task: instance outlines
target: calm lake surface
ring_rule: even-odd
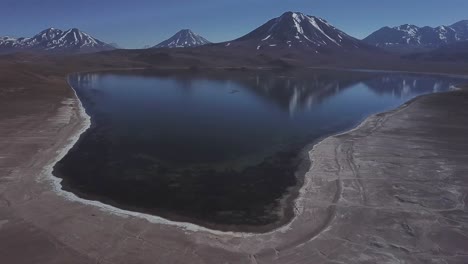
[[[155,72],[143,71],[77,74],[70,76],[70,80],[92,121],[92,127],[82,135],[78,143],[55,167],[54,174],[63,179],[63,188],[85,198],[97,200],[127,209],[155,214],[172,220],[193,222],[207,226],[228,229],[233,226],[249,228],[270,225],[284,221],[293,215],[290,206],[285,208],[279,205],[299,184],[304,174],[297,173],[298,167],[304,160],[303,149],[319,138],[351,128],[371,114],[395,108],[417,95],[446,91],[461,81],[450,77],[381,73],[322,71],[313,70],[303,73],[289,73],[223,71],[207,73],[185,72]]]

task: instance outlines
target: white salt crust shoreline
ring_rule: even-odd
[[[57,152],[57,156],[49,164],[45,166],[38,179],[50,183],[54,192],[66,200],[96,207],[105,212],[123,217],[135,217],[146,220],[151,223],[177,227],[187,232],[204,232],[212,234],[242,238],[260,236],[276,233],[283,233],[291,229],[291,224],[303,213],[306,202],[304,195],[308,189],[314,187],[312,178],[308,172],[312,171],[314,167],[314,161],[311,157],[311,166],[304,176],[303,184],[300,189],[298,195],[294,201],[295,206],[294,217],[286,224],[273,230],[263,233],[232,232],[222,231],[211,229],[191,223],[172,221],[158,216],[121,209],[98,201],[89,200],[81,198],[70,192],[63,190],[61,185],[62,179],[58,178],[53,175],[53,169],[56,163],[63,159],[78,141],[81,135],[91,127],[91,118],[86,112],[77,94],[75,89],[70,83],[68,78],[67,82],[73,91],[78,108],[76,119],[80,120],[79,129],[69,138],[68,143],[61,150]],[[366,118],[355,127],[345,131],[325,137],[315,144],[309,152],[309,156],[316,151],[320,144],[328,138],[341,135],[346,134],[359,129],[372,121],[374,116],[382,114],[383,113],[377,113]],[[414,98],[396,109],[387,112],[393,112],[397,110],[404,109]],[[69,106],[66,111],[74,111]],[[73,112],[69,115],[73,118]]]
[[[89,129],[91,125],[91,117],[86,112],[78,96],[74,87],[70,84],[69,79],[67,81],[74,93],[75,99],[79,108],[77,117],[81,122],[80,128],[69,139],[68,144],[63,147],[57,154],[54,160],[45,166],[39,178],[41,180],[45,180],[51,183],[54,192],[67,200],[97,207],[106,212],[123,217],[136,217],[144,219],[152,223],[175,226],[187,231],[196,232],[202,231],[219,235],[229,235],[237,237],[243,237],[257,235],[253,233],[226,232],[210,229],[191,223],[171,221],[161,217],[122,209],[97,201],[89,200],[81,198],[71,192],[66,191],[62,189],[61,179],[53,175],[53,169],[56,163],[63,159],[78,141],[81,135]],[[70,107],[67,111],[73,111]]]

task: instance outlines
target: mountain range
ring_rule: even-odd
[[[151,50],[161,48],[202,48],[206,54],[213,54],[212,51],[231,54],[242,54],[246,56],[267,54],[279,57],[298,56],[320,54],[326,55],[335,54],[339,56],[345,53],[352,55],[355,59],[365,53],[372,56],[385,50],[420,54],[413,56],[404,56],[408,58],[436,58],[440,61],[445,56],[466,58],[468,41],[468,20],[464,20],[448,26],[428,27],[421,27],[407,24],[395,27],[383,27],[362,40],[357,39],[328,23],[325,19],[296,12],[286,12],[280,16],[272,19],[245,35],[234,40],[213,44],[203,37],[193,32],[189,29],[183,29],[170,38],[156,45],[147,47]],[[0,37],[0,53],[9,53],[21,51],[68,53],[87,53],[118,49],[117,44],[109,44],[99,40],[88,34],[75,28],[64,31],[53,28],[49,28],[29,38]],[[429,56],[421,55],[430,51]]]
[[[449,26],[428,27],[430,26],[420,27],[407,24],[395,27],[384,27],[371,34],[363,40],[367,43],[389,50],[396,51],[405,51],[409,52],[420,51],[435,49],[442,46],[442,45],[454,43],[460,41],[468,41],[468,20],[464,20]]]
[[[205,45],[210,43],[212,43],[201,36],[193,32],[189,29],[183,29],[170,38],[154,46],[153,48],[180,48],[195,47]]]
[[[261,26],[246,35],[234,40],[222,43],[226,47],[234,48],[235,47],[245,47],[258,50],[271,49],[305,49],[318,53],[323,49],[348,50],[363,49],[367,49],[371,46],[351,36],[336,28],[323,19],[298,12],[287,12],[279,17],[270,20]]]
[[[95,52],[115,49],[112,45],[103,42],[80,30],[75,28],[64,31],[53,28],[49,28],[42,31],[36,35],[30,38],[23,37],[19,38],[7,37],[0,37],[0,53],[5,53],[21,51],[59,52],[69,52],[78,53]]]

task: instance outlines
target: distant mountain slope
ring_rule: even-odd
[[[404,56],[404,58],[411,59],[423,60],[434,61],[460,62],[468,62],[468,41],[461,41],[444,45],[434,50],[428,52],[411,54]]]
[[[189,29],[183,29],[170,38],[154,46],[153,48],[180,48],[193,47],[205,45],[211,43],[200,35],[196,34]]]
[[[453,29],[457,32],[457,37],[458,35],[459,40],[463,41],[468,40],[468,20],[462,20],[450,26]]]
[[[347,34],[331,25],[324,19],[297,12],[287,12],[279,17],[272,19],[258,28],[244,36],[232,41],[223,43],[227,47],[242,46],[257,49],[286,48],[284,49],[294,48],[307,49],[317,51],[322,48],[348,50],[363,49],[369,49],[369,45]]]
[[[468,20],[464,20],[456,23],[450,26],[440,26],[433,28],[428,26],[422,27],[407,24],[391,28],[389,27],[383,27],[370,35],[364,39],[366,43],[391,50],[399,51],[404,51],[425,50],[434,49],[443,45],[453,43],[459,41],[464,41],[468,40]]]
[[[53,28],[49,28],[30,38],[20,37],[22,38],[0,37],[0,52],[4,53],[20,51],[32,51],[55,52],[94,52],[115,49],[112,46],[99,40],[80,30],[75,28],[64,31]]]

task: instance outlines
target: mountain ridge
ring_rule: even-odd
[[[62,52],[81,53],[94,52],[115,49],[111,45],[99,40],[84,32],[76,28],[72,28],[65,31],[51,27],[42,31],[30,38],[26,37],[15,38],[13,37],[0,37],[0,52],[9,53],[9,52],[26,51],[53,52]]]
[[[398,50],[403,51],[428,50],[437,48],[443,45],[468,40],[468,20],[463,20],[448,26],[441,26],[433,27],[425,26],[421,27],[414,25],[408,24],[392,27],[383,27],[368,36],[362,40],[369,44],[389,50],[398,51]]]

